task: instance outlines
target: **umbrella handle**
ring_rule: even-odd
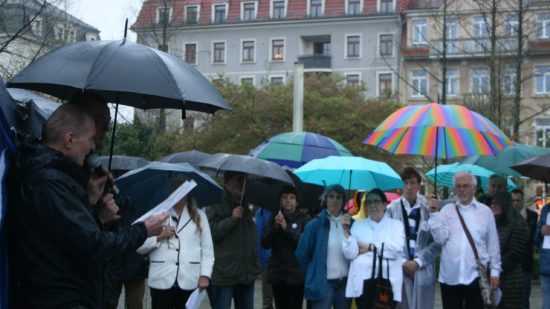
[[[240,204],[241,207],[243,207],[243,205],[245,193],[247,181],[248,176],[247,178],[246,176],[243,182],[243,185],[241,193]]]

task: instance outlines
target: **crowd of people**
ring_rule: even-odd
[[[206,290],[213,309],[254,308],[254,284],[260,274],[262,279],[262,308],[302,308],[305,300],[309,308],[371,308],[374,290],[366,283],[375,277],[390,279],[392,296],[388,307],[426,309],[434,308],[436,284],[439,280],[443,308],[485,308],[481,292],[486,274],[488,287],[499,300],[497,308],[528,308],[533,272],[533,246],[539,245],[550,232],[548,221],[549,205],[545,206],[538,221],[536,213],[525,207],[523,193],[520,189],[508,193],[503,178],[491,176],[486,196],[476,199],[478,179],[465,171],[455,174],[453,181],[456,198],[442,203],[436,196],[426,197],[420,194],[422,177],[416,169],[408,167],[400,174],[404,184],[403,195],[389,202],[381,189],[373,188],[363,194],[359,214],[353,217],[345,210],[347,191],[338,184],[327,185],[320,199],[320,213],[306,213],[300,203],[300,193],[292,186],[283,187],[279,195],[279,210],[273,213],[243,205],[243,188],[248,174],[226,170],[223,181],[224,197],[219,204],[199,209],[191,191],[166,212],[135,224],[130,205],[106,190],[106,183],[113,180],[110,175],[102,175],[85,168],[86,156],[93,150],[103,147],[110,119],[106,102],[92,95],[81,95],[56,110],[45,124],[41,143],[21,143],[14,168],[10,171],[8,221],[11,268],[12,308],[115,308],[123,285],[126,291],[126,308],[142,308],[146,269],[153,308],[182,308],[194,289]],[[550,309],[550,249],[542,247],[540,251],[540,267],[543,308]],[[373,267],[383,250],[379,268]],[[120,271],[132,265],[137,271]],[[174,181],[172,190],[177,189],[181,182]]]

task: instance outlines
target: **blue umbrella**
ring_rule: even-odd
[[[400,176],[387,164],[383,162],[371,160],[360,157],[346,157],[330,156],[326,158],[312,160],[293,172],[303,181],[320,185],[340,184],[345,188],[353,190],[379,188],[383,190],[389,190],[401,188],[404,186]]]
[[[457,172],[462,171],[468,172],[475,176],[478,176],[481,180],[481,188],[487,188],[488,182],[491,175],[495,174],[495,172],[479,166],[472,164],[464,164],[456,162],[454,163],[445,165],[441,165],[437,167],[437,180],[439,185],[446,187],[453,188],[452,178]],[[433,181],[435,178],[435,168],[426,173],[426,176]],[[509,191],[517,187],[515,185],[510,179],[507,179],[507,186]]]
[[[165,199],[170,195],[172,182],[174,180],[193,180],[198,184],[190,194],[197,199],[199,206],[206,206],[222,201],[223,188],[215,182],[210,176],[197,170],[187,163],[180,163],[176,164],[161,162],[152,162],[141,168],[130,171],[119,177],[116,181],[121,193],[142,204],[143,210],[147,211],[152,208]]]

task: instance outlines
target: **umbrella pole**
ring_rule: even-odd
[[[111,168],[112,160],[114,148],[115,137],[117,121],[118,111],[118,105],[119,107],[118,99],[118,92],[117,94],[117,102],[115,106],[115,113],[113,126],[111,142],[110,153],[109,158],[108,169],[110,172]]]
[[[243,207],[243,205],[242,205],[244,201],[245,192],[246,188],[247,178],[246,176],[243,183],[243,185],[241,193],[240,206]]]
[[[438,143],[439,127],[436,127],[436,134],[435,153],[434,160],[435,164],[434,181],[434,195],[437,196],[437,169],[438,161],[437,163],[438,147]]]

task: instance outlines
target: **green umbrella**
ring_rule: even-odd
[[[489,170],[480,166],[455,162],[455,163],[445,165],[441,165],[437,167],[437,180],[439,185],[446,187],[453,188],[453,184],[452,179],[454,175],[458,172],[463,171],[468,172],[473,175],[478,177],[481,181],[481,188],[487,188],[489,177],[494,174],[494,171]],[[432,169],[425,174],[425,175],[433,181],[435,178],[435,169]],[[517,187],[515,185],[510,179],[507,179],[507,187],[509,191]]]
[[[522,144],[518,143],[514,143],[514,145],[506,148],[495,155],[497,156],[472,156],[465,159],[460,163],[467,164],[474,164],[486,168],[495,172],[498,174],[515,177],[521,177],[521,174],[509,167],[529,158],[546,154],[550,154],[550,149],[541,147]]]

